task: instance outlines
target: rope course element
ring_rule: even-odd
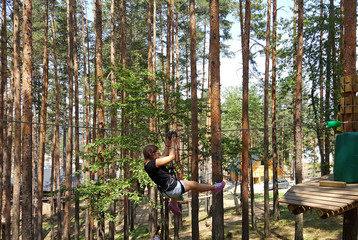
[[[174,150],[175,150],[175,158],[174,160],[176,167],[171,162],[170,166],[171,170],[175,172],[176,174],[176,178],[180,180],[182,180],[184,176],[184,172],[183,167],[180,160],[180,139],[178,138],[176,138]],[[167,133],[167,137],[170,138],[173,136],[178,137],[178,135],[176,131],[170,131]],[[178,166],[179,170],[177,168]]]

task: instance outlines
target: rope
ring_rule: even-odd
[[[180,160],[180,151],[179,146],[180,142],[179,138],[177,138],[175,144],[175,148],[176,152],[175,161],[176,165],[179,167],[180,171],[180,172],[174,167],[175,170],[177,174],[177,178],[180,180],[182,180],[184,175],[184,172],[183,167]]]
[[[0,121],[27,124],[33,124],[51,126],[58,126],[66,128],[72,127],[77,128],[89,129],[104,130],[122,132],[129,132],[143,134],[156,134],[163,135],[163,133],[161,132],[151,132],[145,131],[127,130],[111,128],[107,128],[93,127],[85,126],[71,125],[65,124],[45,123],[37,122],[21,121],[4,119],[0,119]],[[230,132],[234,132],[257,130],[264,130],[265,128],[263,127],[261,128],[237,129],[233,129],[214,131],[215,132],[223,132],[221,133]],[[294,126],[290,124],[289,125],[277,126],[275,127],[276,129],[287,128],[291,128]],[[312,127],[322,125],[320,124],[303,124],[300,126],[305,126]],[[212,132],[210,131],[202,130],[204,131],[198,131],[198,133],[209,134]],[[190,132],[185,132],[180,135],[191,135],[194,133],[189,131]],[[351,123],[358,123],[358,121],[345,121],[344,124]],[[274,127],[269,127],[267,128],[270,129],[274,129]]]

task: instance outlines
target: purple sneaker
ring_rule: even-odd
[[[224,188],[226,183],[224,182],[226,181],[221,181],[223,182],[213,184],[215,185],[215,189],[211,191],[213,195],[214,194],[215,194],[219,192]]]
[[[178,207],[177,205],[172,202],[169,202],[168,207],[173,213],[174,214],[178,216],[181,216],[182,214],[182,213]]]

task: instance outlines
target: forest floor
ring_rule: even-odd
[[[342,215],[323,220],[313,211],[304,213],[304,239],[308,240],[337,239],[342,239],[342,227],[343,219]],[[224,193],[224,227],[225,239],[241,239],[242,233],[242,216],[236,214],[234,199],[234,188],[232,183],[228,181]],[[280,205],[280,220],[276,221],[271,220],[270,225],[271,233],[271,237],[265,239],[294,239],[295,227],[295,216],[288,210],[286,205]],[[263,192],[262,187],[255,187],[255,207],[257,226],[255,230],[251,228],[251,213],[250,216],[250,239],[264,239],[263,207]],[[149,239],[148,234],[148,204],[137,205],[137,210],[135,226],[135,230],[130,233],[131,239]],[[211,219],[207,214],[204,208],[205,200],[200,200],[199,225],[200,239],[212,239],[212,226]],[[179,233],[179,239],[182,240],[192,239],[191,232],[191,217],[189,216],[188,203],[183,206],[183,225]],[[119,231],[115,239],[123,239],[123,221],[116,223]],[[170,217],[171,221],[170,228],[170,239],[174,239],[174,232],[173,217]],[[81,218],[81,235],[80,239],[84,239],[84,222]],[[279,193],[280,197],[286,192],[286,189],[280,189]],[[272,210],[272,191],[270,191],[270,207]],[[50,234],[48,234],[45,239],[50,239]]]

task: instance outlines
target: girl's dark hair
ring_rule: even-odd
[[[148,146],[144,147],[143,151],[143,155],[145,159],[151,159],[153,158],[153,154],[159,149],[157,146],[153,145],[146,145]]]

